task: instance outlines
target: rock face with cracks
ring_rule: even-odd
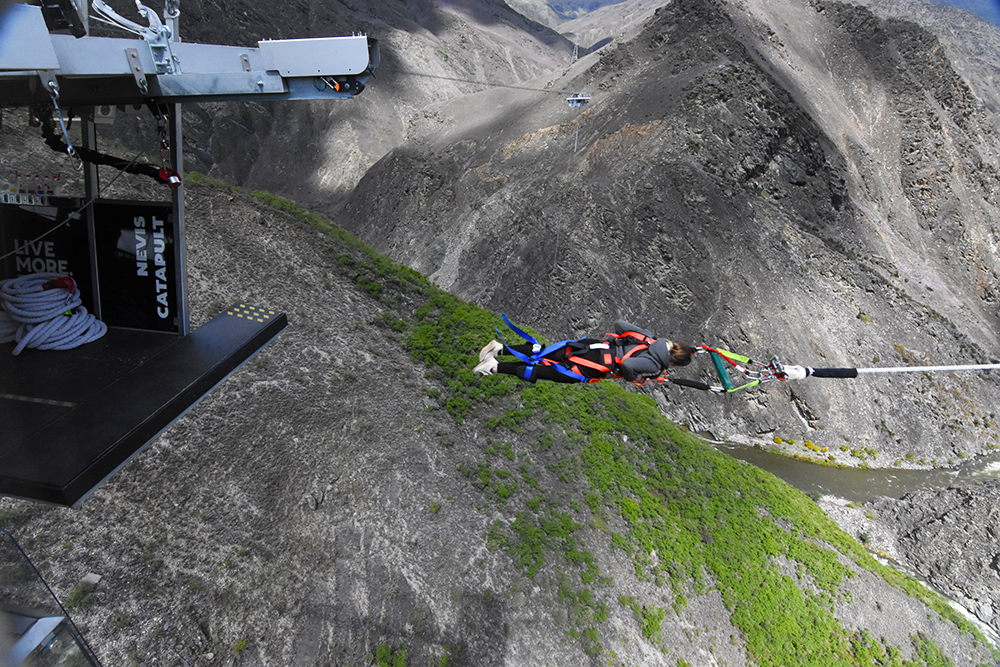
[[[980,620],[1000,632],[1000,550],[998,546],[1000,535],[1000,482],[992,480],[976,485],[909,494],[898,500],[886,499],[870,503],[879,520],[893,527],[896,551],[904,562],[936,588],[957,600]]]

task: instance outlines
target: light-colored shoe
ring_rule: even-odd
[[[503,344],[495,340],[491,340],[485,347],[483,347],[479,354],[479,361],[484,361],[488,358],[495,358],[500,353],[503,348]]]
[[[491,375],[497,372],[498,363],[496,359],[491,356],[483,361],[474,368],[474,373],[482,375]]]

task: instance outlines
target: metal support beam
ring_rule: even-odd
[[[177,239],[174,245],[174,263],[177,268],[178,298],[178,328],[181,335],[190,334],[190,318],[188,305],[187,276],[187,260],[184,203],[183,160],[183,139],[180,104],[172,104],[169,116],[170,168],[181,180],[180,184],[172,190],[172,200],[176,224]]]
[[[83,213],[86,217],[86,223],[88,231],[89,247],[88,251],[91,257],[96,257],[96,241],[94,211],[93,203],[98,197],[100,188],[98,167],[95,163],[84,162],[82,167],[84,171],[84,200],[87,204]],[[94,120],[94,107],[82,110],[80,119],[82,136],[81,143],[83,148],[97,151],[97,139],[96,126]],[[90,292],[93,296],[94,314],[98,319],[102,318],[100,295],[100,287],[98,270],[95,263],[91,276]]]
[[[377,43],[363,35],[312,39],[263,41],[255,48],[176,42],[170,42],[170,54],[177,67],[170,70],[165,68],[162,49],[156,50],[146,41],[134,39],[91,37],[75,38],[69,35],[36,33],[32,39],[40,40],[38,53],[54,53],[57,62],[53,63],[50,55],[29,61],[7,48],[0,49],[0,97],[7,105],[26,105],[47,101],[46,87],[36,85],[39,76],[48,76],[58,81],[60,104],[67,107],[106,104],[139,104],[150,100],[175,103],[205,101],[326,99],[350,98],[362,91],[378,60]],[[30,64],[31,70],[11,70]]]

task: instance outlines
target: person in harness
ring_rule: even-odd
[[[512,330],[528,342],[510,347],[492,339],[480,352],[480,362],[474,369],[475,373],[483,375],[498,373],[517,376],[532,383],[539,379],[565,383],[580,382],[594,382],[604,378],[617,377],[639,384],[661,375],[671,366],[683,366],[689,364],[695,348],[680,342],[655,338],[652,332],[622,320],[615,322],[615,334],[608,334],[606,339],[587,338],[562,341],[544,348],[532,337],[511,324],[504,315],[504,320]],[[498,355],[514,356],[514,361],[498,361]]]

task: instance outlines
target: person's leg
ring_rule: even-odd
[[[498,362],[495,372],[511,375],[533,382],[539,379],[563,383],[572,383],[580,381],[567,376],[550,366],[541,364],[534,366],[530,377],[525,379],[525,373],[528,366],[522,362]]]
[[[564,383],[580,382],[549,365],[539,364],[534,368],[530,381],[540,379]],[[522,362],[499,362],[495,371],[523,378],[527,365]],[[590,344],[604,342],[599,340],[585,339],[581,341],[580,350],[576,350],[572,353],[585,358],[594,357],[594,361],[601,359],[603,350],[593,350],[588,348]],[[558,363],[564,368],[570,368],[576,365],[567,359],[568,354],[572,348],[568,346],[563,346],[547,355],[547,359]],[[513,350],[525,356],[530,357],[533,351],[533,345],[528,343],[511,346],[505,346],[500,354],[509,354]],[[576,371],[588,379],[604,377],[605,374],[586,366],[578,366]]]
[[[504,346],[500,353],[504,355],[512,355],[511,349],[527,357],[531,357],[533,350],[533,345],[530,343],[525,343],[511,346],[507,345]]]
[[[492,340],[480,353],[480,362],[474,369],[475,374],[490,375],[497,372],[523,377],[527,364],[522,361],[510,362],[499,362],[498,355],[505,355],[514,356],[512,350],[527,358],[531,357],[534,351],[533,344],[528,343],[511,346],[507,346]],[[498,366],[503,366],[502,371]]]
[[[522,361],[510,362],[500,362],[494,354],[485,354],[495,341],[483,349],[480,357],[484,359],[474,370],[477,374],[488,375],[495,373],[500,373],[515,376],[533,382],[539,379],[563,383],[574,383],[580,380],[566,375],[550,365],[540,364],[534,366],[529,378],[524,378],[529,366]],[[510,355],[514,352],[530,358],[534,351],[533,343],[526,343],[511,346],[503,345],[496,353]],[[575,365],[567,360],[567,353],[572,349],[566,345],[546,355],[548,359],[558,363],[565,368]],[[601,355],[602,350],[592,350],[587,347],[592,343],[601,343],[602,341],[584,339],[573,354],[584,357]],[[578,366],[576,371],[588,379],[604,377],[604,373],[586,366]]]

